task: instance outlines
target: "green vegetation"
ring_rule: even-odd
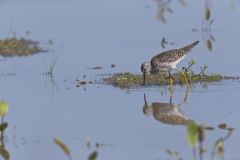
[[[202,82],[216,82],[228,79],[237,79],[240,77],[226,76],[219,74],[207,74],[206,71],[208,67],[205,65],[202,67],[200,73],[197,73],[193,72],[192,67],[196,62],[192,60],[188,63],[188,66],[182,68],[182,72],[187,76],[189,84],[193,83]],[[134,74],[127,72],[123,73],[118,73],[114,74],[111,76],[103,79],[105,83],[113,85],[117,87],[124,88],[128,88],[130,87],[143,85],[143,78],[142,74]],[[158,74],[147,75],[146,80],[146,85],[169,85],[170,82],[168,73],[163,72]],[[183,75],[179,73],[174,73],[172,74],[171,75],[173,80],[173,84],[181,84],[179,85],[186,83]]]
[[[4,132],[8,126],[8,123],[4,121],[4,118],[8,112],[9,107],[7,102],[2,100],[1,102],[0,100],[0,115],[1,119],[0,126],[0,154],[4,160],[8,160],[10,159],[10,155],[8,151],[6,150],[5,145],[5,139],[6,141],[4,134]]]
[[[58,138],[55,138],[54,141],[57,146],[59,146],[59,148],[61,148],[63,152],[67,155],[69,160],[73,159],[71,157],[71,153],[70,149],[63,141]]]
[[[212,131],[213,130],[208,128],[214,128],[212,127],[206,127],[203,125],[199,125],[194,122],[191,122],[187,127],[187,138],[188,142],[192,149],[193,158],[191,159],[197,160],[197,159],[201,160],[205,159],[206,153],[210,153],[211,157],[211,159],[214,159],[216,155],[218,158],[219,159],[223,159],[225,149],[224,146],[225,141],[229,139],[231,137],[233,130],[233,128],[227,128],[227,125],[224,122],[224,124],[226,127],[224,130],[228,132],[223,137],[217,138],[212,147],[213,148],[208,148],[204,147],[204,143],[206,134],[206,130]],[[170,149],[166,149],[166,153],[171,157],[178,160],[182,160],[183,159],[180,155],[180,153],[174,150]],[[223,125],[223,124],[219,124],[219,126]],[[221,129],[223,129],[223,128],[218,127]]]
[[[46,71],[42,74],[47,75],[53,75],[53,71],[54,71],[57,60],[57,58],[53,59],[51,59],[51,61],[47,63],[45,61],[45,66],[46,70],[45,68]]]
[[[98,155],[98,151],[96,150],[99,146],[99,143],[96,143],[96,149],[92,150],[91,145],[92,147],[91,142],[89,137],[87,137],[86,146],[89,151],[89,154],[87,160],[97,160]],[[69,147],[61,140],[59,138],[55,138],[54,141],[56,145],[60,148],[61,148],[61,149],[67,156],[69,160],[72,160],[71,151]]]
[[[115,74],[110,77],[106,78],[104,78],[104,80],[107,84],[111,84],[117,87],[123,88],[127,88],[140,85],[143,85],[143,79],[142,75],[138,74],[132,74],[128,72],[124,73],[119,73]],[[203,82],[216,82],[221,81],[227,79],[237,79],[238,77],[223,76],[219,74],[202,75],[196,74],[191,74],[193,75],[188,75],[188,80],[190,83]],[[168,85],[169,83],[169,78],[167,74],[157,74],[155,75],[148,75],[146,79],[146,85],[160,85],[158,84],[164,85]],[[177,73],[171,74],[174,81],[173,84],[184,84],[185,82],[184,78],[181,74]]]
[[[39,42],[24,38],[17,39],[19,38],[11,37],[13,38],[0,39],[0,55],[5,56],[3,57],[20,56],[26,56],[34,54],[40,52],[47,52],[41,48],[40,49]]]
[[[192,122],[188,125],[187,132],[188,143],[193,147],[191,148],[195,148],[198,141],[199,134],[198,133],[198,128],[195,122],[194,121]]]
[[[8,112],[8,107],[9,109],[8,105],[9,104],[5,101],[0,101],[0,116],[4,117]]]
[[[233,128],[229,127],[228,128],[226,123],[219,124],[217,128],[221,131],[226,132],[223,136],[219,137],[215,137],[216,139],[211,146],[204,146],[204,142],[208,139],[205,137],[216,129],[213,127],[205,126],[202,124],[200,125],[193,121],[187,125],[186,128],[186,137],[189,145],[192,149],[192,154],[193,160],[203,160],[208,158],[205,158],[209,155],[211,156],[211,160],[218,156],[218,159],[222,159],[224,156],[224,151],[227,149],[224,144],[231,136],[234,130]],[[86,146],[89,151],[87,158],[87,160],[95,160],[98,158],[98,154],[99,154],[98,150],[100,146],[111,146],[109,145],[108,145],[97,143],[94,145],[92,145],[90,138],[91,137],[87,137],[86,144]],[[59,138],[55,138],[54,141],[55,143],[67,156],[69,160],[72,160],[70,148],[61,140]],[[167,148],[165,150],[166,154],[172,158],[172,159],[181,160],[186,159],[181,156],[181,153],[176,150],[175,150]],[[224,127],[220,127],[220,126],[224,125]]]

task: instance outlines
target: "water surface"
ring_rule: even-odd
[[[192,158],[192,152],[186,140],[186,128],[181,125],[170,125],[144,114],[144,94],[146,94],[149,105],[153,103],[169,103],[170,94],[168,86],[122,90],[109,85],[93,84],[77,88],[75,79],[82,79],[85,74],[87,80],[97,80],[102,78],[101,74],[106,74],[126,71],[140,73],[140,64],[159,52],[169,49],[181,47],[198,39],[200,43],[177,67],[187,66],[189,60],[193,59],[199,62],[193,67],[196,72],[206,63],[209,68],[207,72],[238,76],[240,72],[237,68],[240,57],[239,36],[238,32],[240,25],[238,19],[240,15],[240,5],[238,1],[210,2],[211,16],[214,21],[211,28],[211,34],[216,39],[212,43],[212,50],[208,49],[205,39],[207,33],[202,30],[206,1],[187,1],[185,6],[176,1],[172,1],[169,5],[173,13],[165,11],[166,24],[156,17],[159,10],[159,2],[153,1],[76,1],[32,1],[26,0],[21,2],[12,0],[13,1],[1,1],[0,15],[2,28],[0,32],[1,38],[7,38],[15,32],[17,37],[24,37],[26,31],[31,31],[29,38],[39,41],[42,46],[50,50],[48,53],[41,53],[26,57],[1,57],[0,82],[1,98],[9,103],[10,109],[5,119],[10,124],[5,133],[7,137],[6,149],[10,152],[11,159],[62,159],[67,158],[61,150],[53,143],[53,138],[60,137],[71,149],[73,159],[86,159],[90,151],[86,148],[85,141],[89,135],[92,144],[99,143],[106,144],[98,149],[99,154],[98,159],[168,159],[169,157],[165,152],[166,148],[177,150],[186,160]],[[207,131],[205,146],[210,149],[218,138],[224,135],[228,132],[217,128],[218,124],[226,123],[235,129],[233,134],[225,144],[225,159],[240,159],[238,150],[239,146],[239,100],[240,82],[236,80],[208,84],[204,87],[199,84],[193,85],[189,90],[187,100],[184,101],[186,90],[184,86],[174,86],[172,101],[189,118],[200,124],[215,127],[214,131]],[[52,78],[43,74],[46,70],[46,64],[56,57],[57,61]],[[174,42],[174,44],[166,44],[164,49],[160,46],[163,37],[169,42]],[[104,69],[97,70],[87,69],[101,65]],[[50,38],[54,45],[46,45]],[[210,159],[209,151],[204,159]],[[111,64],[116,64],[116,68],[111,68]]]

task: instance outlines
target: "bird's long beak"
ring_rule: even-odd
[[[143,83],[145,86],[146,78],[146,74],[147,73],[143,72]]]
[[[145,93],[144,94],[144,99],[145,105],[148,105]]]

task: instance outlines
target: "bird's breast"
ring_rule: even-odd
[[[156,74],[160,72],[162,72],[171,71],[172,69],[172,67],[168,65],[157,65],[159,66],[152,67],[152,74]]]

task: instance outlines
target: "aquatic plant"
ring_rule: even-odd
[[[166,148],[168,149],[165,150],[168,155],[178,160],[182,160],[181,155],[180,157],[180,153],[174,150]]]
[[[69,147],[61,140],[59,138],[55,138],[54,141],[57,146],[63,150],[63,151],[67,156],[69,160],[72,160],[71,152]],[[96,160],[98,155],[98,154],[97,150],[91,150],[91,144],[90,137],[87,137],[86,146],[89,149],[90,153],[88,156],[88,160]],[[97,142],[96,145],[97,149],[99,146],[99,145]]]
[[[227,128],[228,132],[224,137],[221,137],[217,139],[213,146],[211,154],[212,159],[214,159],[215,155],[216,155],[220,158],[218,159],[223,159],[224,149],[224,142],[228,139],[229,139],[232,134],[233,130],[234,129]]]
[[[8,160],[10,159],[10,155],[8,151],[7,151],[5,147],[5,143],[4,132],[7,127],[8,127],[8,123],[6,122],[4,122],[4,118],[8,112],[9,107],[7,102],[2,100],[1,102],[0,100],[0,115],[2,118],[2,120],[0,124],[0,135],[1,133],[0,140],[0,154],[3,158],[4,160]]]
[[[21,56],[27,56],[41,52],[45,52],[48,50],[44,50],[40,47],[38,42],[36,41],[30,40],[32,39],[21,38],[11,37],[13,38],[0,39],[0,55],[4,57]]]
[[[55,68],[56,62],[57,62],[57,58],[53,59],[53,58],[49,61],[51,62],[46,63],[45,61],[45,65],[46,71],[42,74],[47,75],[52,75]]]
[[[197,62],[192,59],[192,60],[188,62],[188,66],[186,67],[182,67],[182,70],[186,75],[190,75],[194,73],[192,70],[193,65],[197,63]]]
[[[193,154],[195,158],[196,156],[196,148],[198,141],[199,138],[198,127],[194,121],[193,121],[188,125],[187,130],[187,138],[188,142],[192,148]]]
[[[72,160],[71,155],[70,149],[61,139],[57,138],[55,138],[54,141],[57,146],[62,149],[62,150],[67,156],[69,160]]]
[[[204,11],[202,23],[202,34],[204,42],[207,47],[208,50],[211,51],[212,51],[213,47],[213,43],[215,40],[214,36],[213,38],[212,29],[212,25],[214,21],[213,17],[212,16],[212,12],[211,8],[212,4],[211,4],[210,0],[206,0],[205,2],[205,6]]]
[[[208,68],[207,64],[199,68],[201,69],[199,73],[195,73],[193,70],[193,66],[198,62],[192,60],[188,62],[188,66],[184,67],[182,67],[182,72],[184,72],[187,77],[189,85],[190,84],[200,82],[207,82],[205,83],[212,82],[218,82],[224,80],[230,79],[234,80],[235,79],[239,79],[239,77],[220,75],[222,74],[207,74],[206,71]],[[144,86],[143,83],[143,78],[142,74],[135,74],[128,72],[124,72],[122,73],[118,73],[111,75],[107,78],[103,78],[103,82],[107,84],[110,84],[114,86],[122,88],[137,87]],[[153,74],[147,75],[146,82],[146,86],[153,85],[169,85],[170,83],[169,76],[167,73],[163,72],[158,74]],[[177,85],[175,84],[181,85],[187,82],[183,79],[186,78],[181,74],[177,72],[172,74],[171,74],[173,81],[174,79],[173,84]]]
[[[122,88],[139,87],[144,86],[143,83],[143,79],[141,74],[134,74],[127,72],[123,72],[125,73],[117,73],[110,76],[106,78],[103,78],[103,82],[107,84],[110,84],[114,86]],[[219,74],[207,74],[209,75],[203,74],[198,74],[192,73],[188,78],[190,84],[200,82],[218,82],[223,80],[232,79],[239,79],[239,77],[230,76],[226,76]],[[148,77],[146,83],[147,86],[154,85],[169,85],[169,76],[164,73],[160,73],[162,74],[148,75]],[[181,85],[185,83],[185,82],[181,74],[177,73],[175,73],[171,75],[174,81],[173,82],[174,85]]]
[[[158,7],[158,11],[156,15],[159,20],[161,20],[161,22],[165,24],[167,23],[166,18],[166,14],[168,13],[172,14],[174,12],[173,10],[170,6],[172,1],[168,0],[157,0],[155,1]],[[185,6],[186,4],[187,3],[183,0],[179,0],[178,2],[182,5]]]
[[[3,117],[8,113],[8,108],[9,110],[8,103],[5,101],[0,101],[0,116]]]
[[[202,66],[204,67],[200,67],[201,71],[200,70],[199,76],[204,76],[206,71],[208,68],[208,66],[206,65]]]
[[[88,157],[88,160],[96,160],[97,158],[98,152],[97,151],[93,151]]]
[[[198,128],[195,122],[194,121],[190,123],[187,128],[187,133],[188,143],[192,146],[190,147],[195,148],[197,144],[199,135],[198,132]]]
[[[209,148],[203,147],[203,143],[205,140],[205,130],[212,130],[215,128],[211,127],[206,127],[202,124],[203,125],[198,125],[197,123],[193,122],[186,127],[187,133],[187,138],[188,142],[192,149],[193,153],[193,159],[196,160],[196,159],[203,160],[204,158],[204,154],[208,152],[210,153],[212,160],[217,155],[219,159],[223,159],[224,151],[224,144],[231,136],[233,132],[233,128],[227,127],[228,126],[224,123],[218,125],[220,126],[222,125],[226,126],[224,128],[227,132],[227,134],[225,136],[218,138],[217,139],[213,145],[212,150]],[[166,149],[167,154],[172,157],[176,159],[184,159],[179,155],[181,154],[177,151],[170,149]]]

